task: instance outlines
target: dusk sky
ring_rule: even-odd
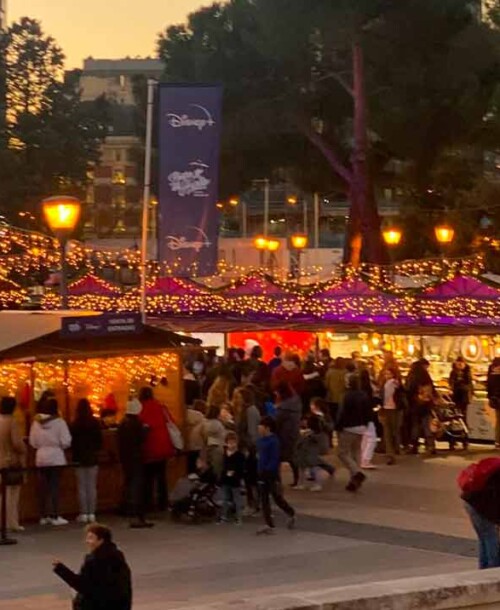
[[[67,56],[66,68],[81,67],[83,58],[90,56],[97,58],[115,58],[154,55],[157,34],[169,25],[185,21],[187,14],[201,6],[212,4],[212,0],[7,0],[8,21],[14,21],[23,16],[27,16],[39,19],[42,23],[45,32],[55,38]]]

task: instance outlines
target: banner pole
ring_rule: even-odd
[[[143,323],[146,323],[147,313],[146,293],[147,271],[148,230],[149,218],[149,210],[151,191],[151,169],[152,147],[153,116],[154,100],[154,89],[158,82],[153,79],[148,79],[147,84],[147,101],[146,124],[145,158],[144,171],[144,184],[143,199],[142,222],[141,259],[141,313]]]

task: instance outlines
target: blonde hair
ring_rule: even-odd
[[[225,377],[219,375],[215,380],[208,391],[207,402],[209,406],[217,406],[221,407],[225,403],[229,401],[229,394],[230,384],[229,380]]]

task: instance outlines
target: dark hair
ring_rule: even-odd
[[[5,396],[1,398],[0,409],[0,413],[4,415],[12,415],[16,407],[16,398],[9,396]]]
[[[207,410],[207,404],[204,400],[200,399],[195,399],[192,406],[193,409],[203,414],[205,414]]]
[[[221,411],[220,407],[216,405],[212,405],[210,406],[209,406],[207,414],[206,413],[206,418],[210,420],[214,420],[219,418]]]
[[[46,414],[52,416],[58,416],[59,409],[57,399],[55,398],[51,398],[46,401],[44,414]]]
[[[270,416],[263,416],[260,421],[260,425],[264,427],[269,429],[271,433],[275,434],[276,432],[276,421]]]
[[[256,345],[252,348],[251,353],[251,358],[257,359],[262,358],[263,354],[263,353],[262,349],[260,345]]]
[[[348,361],[345,368],[348,373],[353,373],[357,370],[356,365],[354,362],[355,361],[349,360],[351,361]]]
[[[311,399],[311,405],[315,405],[322,413],[326,415],[328,411],[328,402],[323,398],[319,397],[315,397]]]
[[[429,366],[430,366],[430,362],[425,358],[420,358],[418,361],[419,364],[424,367]]]
[[[226,435],[225,439],[226,441],[233,440],[237,442],[238,441],[238,437],[236,433],[233,431],[229,431]]]
[[[277,386],[276,388],[276,392],[282,400],[285,400],[292,397],[293,395],[293,390],[288,382],[284,381],[280,381]]]
[[[281,356],[282,352],[282,348],[280,346],[276,346],[274,349],[274,355],[279,358]]]
[[[359,390],[360,388],[360,380],[359,376],[355,374],[350,374],[352,375],[348,375],[347,381],[347,385],[348,389],[353,390]]]
[[[151,387],[145,386],[140,389],[139,394],[139,399],[141,402],[153,399],[154,396],[153,391]]]
[[[86,532],[94,534],[98,539],[106,543],[112,543],[112,532],[110,528],[104,525],[97,523],[92,523],[86,527]]]
[[[252,388],[248,386],[245,386],[238,389],[242,400],[243,406],[245,409],[251,407],[255,402],[255,393]]]
[[[236,352],[240,359],[240,360],[244,360],[245,358],[245,351],[242,347],[236,349]]]
[[[320,350],[320,355],[323,356],[327,356],[329,358],[331,357],[330,352],[331,351],[327,348],[324,348]]]
[[[48,389],[41,394],[40,398],[37,403],[36,408],[36,414],[47,414],[47,403],[50,398],[55,398],[55,394],[53,390]]]
[[[89,400],[86,398],[81,398],[78,402],[76,409],[76,413],[75,420],[84,421],[89,421],[93,420],[93,412]]]

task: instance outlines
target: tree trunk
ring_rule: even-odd
[[[386,262],[387,258],[381,235],[381,221],[379,215],[368,163],[368,148],[367,108],[364,84],[364,66],[363,49],[357,40],[353,45],[353,76],[354,112],[354,147],[352,157],[352,181],[350,191],[350,198],[351,210],[347,229],[346,260],[355,266],[359,266],[361,260],[371,263],[376,263],[380,264]]]

